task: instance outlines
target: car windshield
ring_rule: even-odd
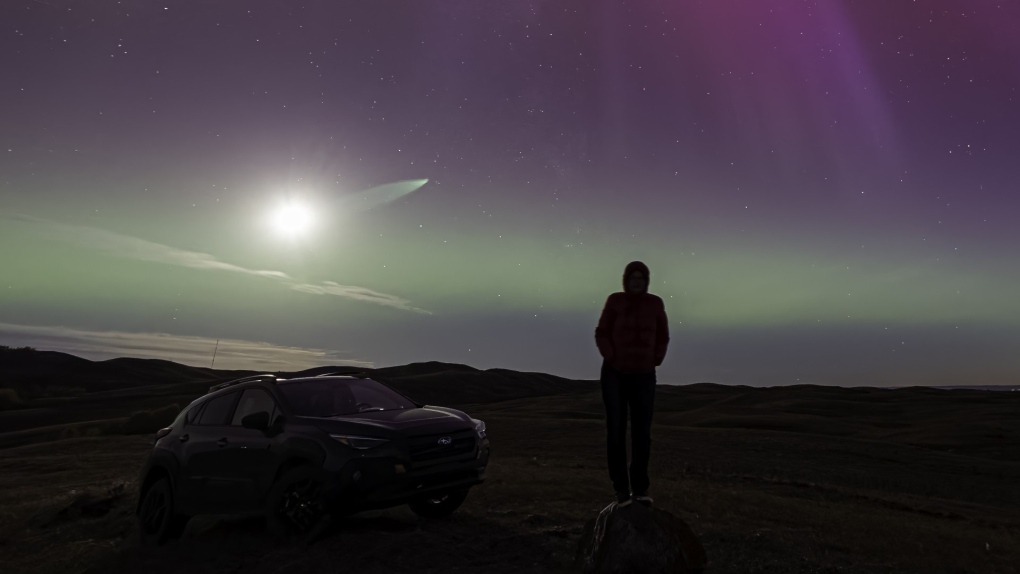
[[[382,411],[414,408],[416,405],[408,399],[379,382],[369,379],[351,379],[326,378],[319,380],[313,380],[282,383],[278,385],[278,389],[283,395],[295,416],[327,417],[347,415],[375,411]]]

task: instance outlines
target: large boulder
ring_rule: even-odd
[[[688,525],[677,517],[663,510],[634,503],[621,508],[614,502],[602,510],[598,516],[588,521],[581,536],[575,563],[578,572],[585,574],[677,574],[702,572],[707,562],[707,558],[702,545]]]

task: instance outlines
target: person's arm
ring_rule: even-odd
[[[595,331],[595,338],[598,349],[603,358],[608,362],[612,362],[614,355],[614,350],[612,342],[612,332],[616,317],[615,309],[612,303],[611,295],[606,301]]]
[[[655,358],[655,367],[660,366],[664,360],[668,348],[669,340],[668,318],[665,311],[664,302],[660,301],[660,306],[658,314],[656,329]]]

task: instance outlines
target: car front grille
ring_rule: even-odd
[[[453,457],[468,457],[474,455],[476,447],[476,436],[474,430],[466,430],[447,433],[412,436],[408,441],[409,454],[412,463],[427,463]],[[450,439],[449,444],[441,444],[441,440],[448,437]]]

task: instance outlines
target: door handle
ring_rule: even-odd
[[[227,442],[228,442],[226,438],[221,438],[216,443],[218,447],[223,447],[227,446]]]
[[[182,435],[177,439],[181,442],[185,442],[188,441],[189,437],[188,433],[183,435]]]

